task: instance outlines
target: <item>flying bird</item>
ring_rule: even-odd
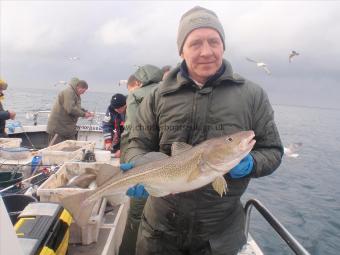
[[[68,59],[71,61],[81,60],[80,59],[78,56],[73,56],[75,57],[69,57]]]
[[[292,51],[289,56],[289,60],[290,64],[293,58],[294,57],[300,55],[299,53],[293,50]]]
[[[297,152],[299,151],[303,144],[300,142],[296,143],[289,144],[287,147],[284,147],[284,154],[288,157],[296,158],[300,155]]]
[[[121,86],[126,86],[127,84],[127,80],[119,80],[118,85]]]
[[[68,83],[65,81],[61,81],[63,80],[59,81],[58,82],[54,84],[54,86],[61,85],[65,85]]]
[[[269,76],[271,73],[266,64],[262,62],[256,61],[247,57],[246,59],[251,62],[256,63],[257,67],[260,67],[264,69]]]

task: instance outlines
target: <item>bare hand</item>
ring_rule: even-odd
[[[112,148],[112,143],[106,143],[104,144],[105,150],[111,150]]]
[[[94,117],[94,113],[90,112],[86,112],[84,117],[87,118]]]
[[[122,151],[118,150],[114,153],[114,158],[120,158],[121,152]]]
[[[13,111],[9,111],[8,110],[10,119],[13,119],[11,120],[15,119],[16,113]]]

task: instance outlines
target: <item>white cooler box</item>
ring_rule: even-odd
[[[84,151],[89,151],[87,150],[93,151],[95,146],[95,142],[87,141],[66,140],[66,141],[57,144],[43,149],[38,152],[42,157],[42,164],[45,165],[61,164],[70,161],[81,160],[83,156]]]
[[[69,179],[76,175],[78,175],[86,172],[86,168],[92,168],[99,172],[104,165],[112,165],[110,164],[95,162],[88,163],[82,162],[68,162],[64,163],[56,173],[51,175],[37,190],[37,195],[40,196],[40,201],[44,201],[61,203],[62,198],[70,194],[73,194],[90,190],[89,188],[81,189],[83,188],[57,188],[65,185]],[[93,210],[90,218],[87,225],[83,227],[81,227],[74,223],[72,223],[70,230],[70,243],[81,243],[86,245],[97,241],[98,238],[99,228],[102,222],[107,201],[105,198],[98,200]]]

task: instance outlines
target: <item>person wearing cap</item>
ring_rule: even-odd
[[[79,117],[88,118],[93,117],[95,114],[86,110],[81,107],[81,96],[88,90],[88,85],[86,81],[76,78],[72,78],[69,83],[67,88],[61,91],[58,95],[48,119],[47,128],[47,132],[49,135],[48,141],[50,145],[56,144],[62,142],[66,140],[76,140],[76,133],[77,135],[76,124]]]
[[[16,113],[13,111],[7,110],[5,111],[2,104],[3,98],[4,100],[4,95],[3,91],[7,89],[8,85],[5,81],[0,79],[0,138],[7,137],[7,135],[5,131],[6,121],[6,120],[11,119],[15,119]]]
[[[104,140],[104,149],[109,150],[114,153],[114,157],[120,158],[120,145],[121,135],[124,129],[124,125],[126,109],[126,96],[122,94],[118,93],[112,96],[109,107],[107,109],[106,114],[102,123],[103,132]]]
[[[148,64],[138,68],[129,78],[127,82],[127,86],[129,93],[127,99],[127,106],[126,117],[124,127],[124,131],[121,138],[121,150],[120,161],[121,163],[125,162],[125,156],[128,144],[128,139],[133,121],[135,121],[138,108],[146,96],[150,94],[153,89],[162,81],[164,71],[153,65]],[[146,197],[132,197],[130,200],[130,205],[127,219],[122,241],[119,251],[119,255],[133,255],[136,246],[136,242],[139,225],[144,206],[146,201]]]
[[[224,176],[228,185],[227,192],[221,197],[210,184],[195,190],[161,197],[149,196],[144,208],[137,239],[136,254],[193,254],[197,255],[218,254],[236,254],[246,242],[245,229],[245,213],[240,199],[251,179],[265,176],[274,172],[280,164],[283,153],[283,146],[274,119],[274,112],[265,91],[258,85],[235,73],[231,65],[223,56],[227,43],[223,27],[218,17],[213,11],[197,6],[184,13],[180,20],[177,37],[178,52],[182,60],[181,64],[172,69],[167,76],[140,105],[129,136],[129,142],[126,159],[132,166],[159,159],[161,155],[171,155],[171,147],[174,142],[183,142],[194,146],[208,139],[231,134],[243,130],[254,130],[256,143],[252,151]],[[138,184],[127,191],[130,196],[139,195],[142,184]]]

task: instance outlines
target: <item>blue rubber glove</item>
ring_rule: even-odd
[[[229,173],[230,177],[234,179],[236,179],[241,178],[250,174],[253,168],[254,162],[253,158],[249,153],[247,156],[240,161],[240,163],[233,168],[232,169]]]
[[[123,163],[121,164],[120,165],[120,169],[124,172],[129,170],[133,168],[134,166],[134,164],[132,163]]]
[[[148,193],[145,189],[143,185],[139,184],[136,185],[128,189],[126,193],[128,196],[139,199],[146,198],[147,198],[149,194]],[[134,164],[132,163],[123,163],[120,165],[120,169],[125,172],[133,168],[134,166]]]
[[[147,191],[145,189],[143,185],[139,184],[136,185],[128,189],[126,193],[129,197],[134,197],[132,198],[140,199],[147,198],[149,195]]]
[[[13,122],[6,123],[6,127],[8,128],[8,132],[10,133],[14,133],[16,128],[19,127],[21,127],[21,123],[16,121],[11,121]]]

